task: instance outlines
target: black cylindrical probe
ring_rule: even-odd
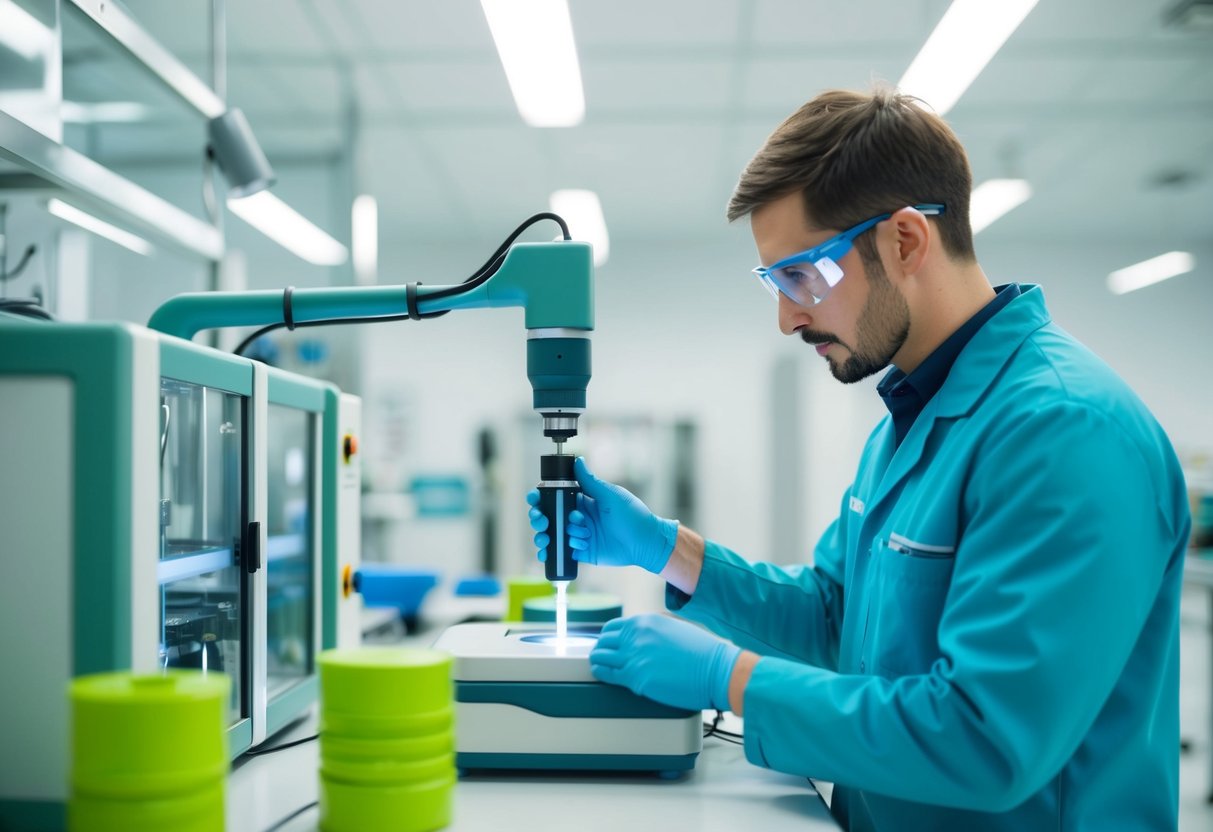
[[[574,455],[554,454],[540,456],[541,475],[538,487],[540,498],[538,507],[549,520],[549,542],[546,549],[545,576],[550,581],[573,581],[577,576],[578,563],[573,557],[567,532],[568,515],[576,506],[576,496],[580,489],[574,474]]]

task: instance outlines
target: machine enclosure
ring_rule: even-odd
[[[621,687],[597,682],[590,673],[587,657],[598,629],[570,630],[577,642],[562,649],[548,642],[553,633],[551,623],[463,623],[446,630],[433,647],[452,653],[456,706],[456,764],[460,769],[609,770],[676,772],[692,769],[702,746],[702,713],[670,708],[639,696]]]
[[[359,435],[360,402],[332,386],[127,323],[47,323],[0,317],[0,450],[7,462],[0,470],[0,524],[5,530],[5,560],[13,570],[0,597],[0,650],[12,675],[0,719],[0,743],[20,752],[0,761],[0,828],[62,828],[67,785],[68,679],[113,670],[156,672],[161,666],[212,666],[228,637],[239,656],[240,689],[232,707],[227,740],[233,758],[303,714],[317,699],[314,655],[322,648],[359,642],[361,601],[343,595],[338,577],[343,564],[356,568],[359,546],[360,459],[343,439]],[[165,384],[188,386],[239,404],[230,423],[219,419],[181,440],[183,448],[229,433],[241,442],[240,466],[217,469],[200,503],[227,490],[238,495],[239,537],[167,555],[164,528],[188,518],[186,508],[163,498],[162,472],[166,455]],[[192,580],[208,581],[221,570],[240,575],[232,602],[215,606],[239,624],[226,636],[217,621],[189,656],[169,656],[165,633],[183,620],[164,607],[167,586]],[[297,485],[308,507],[297,512],[291,534],[268,534],[276,521],[266,514],[274,478],[267,474],[271,408],[312,426],[291,466],[313,472]],[[272,608],[271,567],[278,573],[293,561],[302,571],[289,611],[310,656],[293,676],[270,686],[272,654],[266,641],[284,607]]]

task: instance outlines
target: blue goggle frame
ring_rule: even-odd
[[[845,275],[838,263],[853,248],[853,242],[859,235],[892,216],[891,212],[868,219],[814,247],[782,259],[770,266],[759,266],[752,270],[776,300],[781,293],[797,304],[810,307],[823,301]],[[936,216],[946,212],[945,204],[928,203],[910,206],[924,215]]]

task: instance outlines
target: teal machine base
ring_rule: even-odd
[[[596,629],[571,630],[567,642],[557,643],[551,623],[477,623],[457,625],[446,631],[433,646],[452,654],[456,716],[456,767],[466,772],[497,769],[552,771],[648,771],[672,777],[693,768],[702,746],[702,713],[668,707],[639,696],[623,688],[598,682],[590,675],[588,655],[597,637]]]

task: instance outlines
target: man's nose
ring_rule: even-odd
[[[807,308],[793,301],[780,292],[778,296],[778,321],[781,332],[786,335],[794,334],[799,327],[811,326],[812,318]]]

